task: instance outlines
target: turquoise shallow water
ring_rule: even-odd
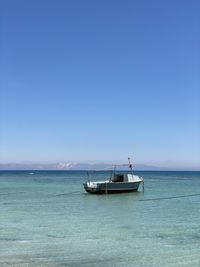
[[[170,267],[174,266],[179,267],[200,267],[200,172],[137,172],[145,178],[145,192],[140,188],[139,192],[133,193],[106,195],[91,195],[84,192],[82,184],[86,179],[85,172],[28,171],[6,172],[0,171],[0,267],[15,266],[19,267],[36,266],[67,266],[71,267],[80,266],[95,266],[100,267],[105,266]],[[96,179],[106,178],[106,173],[102,173]]]

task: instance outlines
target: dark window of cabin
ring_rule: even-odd
[[[114,179],[113,177],[112,182],[123,182],[123,175],[114,175]]]

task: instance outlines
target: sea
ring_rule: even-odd
[[[200,267],[200,172],[141,171],[135,173],[144,178],[144,192],[141,185],[138,192],[102,195],[94,195],[84,192],[83,184],[87,179],[87,172],[83,171],[0,171],[0,267],[43,267],[55,267],[59,266],[74,267],[102,267],[106,266],[119,267],[127,266],[142,267]],[[90,179],[99,180],[105,179],[110,175],[107,171],[90,174]]]

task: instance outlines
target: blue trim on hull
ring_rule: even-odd
[[[123,190],[102,190],[96,191],[98,190],[93,191],[85,189],[88,193],[95,194],[106,194],[121,193],[128,193],[138,191],[138,189],[133,189],[125,190],[121,189]]]

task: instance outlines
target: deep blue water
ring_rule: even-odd
[[[200,172],[135,172],[145,178],[145,189],[143,194],[142,187],[135,193],[104,195],[92,195],[85,193],[82,184],[87,178],[86,172],[72,171],[0,171],[0,267],[13,266],[17,267],[38,266],[67,266],[71,267],[80,266],[114,266],[177,267],[200,267]],[[95,179],[102,179],[107,178],[108,173],[102,171]]]

